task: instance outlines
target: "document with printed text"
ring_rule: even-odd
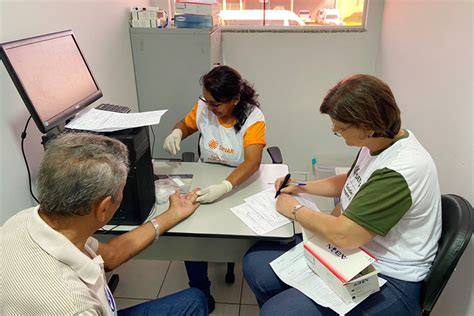
[[[245,199],[245,203],[232,208],[231,211],[242,221],[258,235],[263,235],[271,231],[291,222],[291,220],[279,213],[276,209],[275,188],[270,188]],[[316,205],[311,201],[301,197],[295,196],[299,203],[307,207],[317,211],[318,209]]]
[[[122,113],[93,109],[89,109],[84,111],[64,127],[71,129],[85,130],[99,132],[110,132],[125,129],[159,124],[162,116],[168,111],[166,110],[152,111],[137,113]]]
[[[287,284],[297,289],[318,304],[331,309],[340,315],[344,315],[360,303],[355,303],[347,304],[319,278],[320,277],[309,268],[305,260],[304,256],[303,241],[270,263],[270,265],[280,279]],[[379,277],[379,282],[380,288],[387,281]]]

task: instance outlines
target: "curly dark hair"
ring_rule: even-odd
[[[214,68],[202,77],[200,81],[203,86],[213,97],[218,102],[228,102],[240,94],[240,100],[233,110],[232,115],[236,118],[237,122],[234,126],[235,133],[239,132],[253,108],[254,107],[260,107],[260,103],[257,99],[258,95],[253,87],[249,82],[242,78],[238,71],[228,66],[221,65]]]

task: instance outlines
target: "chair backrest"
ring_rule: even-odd
[[[464,251],[470,241],[474,224],[474,217],[473,210],[468,201],[459,196],[451,194],[441,195],[442,203],[442,233],[438,245],[438,250],[431,269],[428,275],[423,282],[422,288],[421,299],[423,315],[429,315],[442,292]]]
[[[283,162],[282,155],[280,150],[279,147],[275,146],[271,147],[268,147],[267,150],[268,154],[269,154],[273,164],[282,164]]]
[[[199,160],[201,156],[200,141],[202,135],[203,134],[199,133],[198,140],[198,156],[196,159],[194,152],[183,152],[182,155],[181,161],[186,162],[195,162]]]

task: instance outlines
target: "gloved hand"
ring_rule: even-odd
[[[176,128],[166,137],[164,143],[163,148],[168,152],[173,155],[180,151],[180,144],[182,137],[182,131],[178,128]]]
[[[222,183],[218,184],[211,185],[207,187],[202,190],[197,192],[198,196],[199,196],[196,201],[200,203],[210,203],[216,200],[225,194],[231,191],[233,187],[231,183],[229,181],[225,180]]]

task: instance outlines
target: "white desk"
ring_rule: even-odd
[[[288,174],[288,166],[281,164],[262,164],[258,172],[256,173],[242,185],[214,203],[201,205],[192,216],[174,227],[166,233],[169,235],[184,235],[188,236],[229,237],[259,238],[285,240],[283,239],[291,240],[294,235],[294,229],[292,224],[290,223],[271,232],[264,236],[258,236],[236,216],[231,212],[230,208],[245,203],[244,199],[260,192],[273,186],[272,182],[277,178]],[[203,188],[211,184],[219,183],[226,178],[233,168],[216,164],[200,163],[159,162],[154,164],[155,170],[155,174],[168,174],[193,173],[192,188],[198,187]],[[160,205],[158,214],[165,210],[169,206],[167,204]]]
[[[141,258],[185,260],[186,259],[229,262],[227,261],[240,261],[246,250],[255,242],[263,239],[287,242],[292,240],[295,232],[293,222],[281,227],[263,236],[257,235],[230,211],[231,207],[244,203],[244,198],[260,192],[272,186],[275,179],[288,174],[288,166],[281,164],[262,164],[259,171],[242,185],[214,203],[201,205],[194,214],[171,229],[155,243],[138,256]],[[201,163],[159,161],[154,163],[154,174],[193,174],[191,188],[199,187],[203,188],[212,184],[218,183],[227,177],[233,168],[221,165]],[[333,208],[330,199],[316,198],[316,202],[322,210],[325,205],[329,209]],[[133,229],[135,226],[119,226],[112,231],[117,233]],[[168,203],[156,207],[155,214],[157,215],[167,209]],[[111,234],[95,234],[100,240],[105,241],[111,238]]]

